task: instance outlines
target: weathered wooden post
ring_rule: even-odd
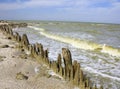
[[[32,57],[36,56],[34,54],[35,52],[34,45],[30,44],[29,46],[28,44],[28,50],[26,51],[30,52],[28,54]]]
[[[84,77],[83,72],[80,68],[80,81],[82,84]]]
[[[72,66],[72,62],[71,51],[70,53],[69,49],[65,48],[62,48],[62,53],[65,67],[65,79],[68,78],[70,78],[70,71]]]
[[[77,61],[75,59],[71,68],[70,79],[70,80],[73,84],[74,81],[75,75],[75,73],[77,69]]]
[[[40,55],[41,58],[44,58],[44,54],[43,45],[38,43],[36,43],[36,46],[37,54]]]
[[[76,66],[77,67],[75,71],[74,82],[74,84],[78,86],[80,81],[80,63],[77,63]]]
[[[89,80],[88,77],[85,81],[85,87],[89,87]]]
[[[91,89],[98,89],[95,83],[95,86]]]
[[[4,32],[2,32],[6,35],[8,35],[8,26],[6,25],[3,26]]]
[[[52,61],[52,65],[51,63],[52,67],[52,68],[56,73],[58,69],[57,68],[57,62],[56,61]]]
[[[36,44],[33,44],[33,55],[35,58],[36,60],[37,55],[37,51]]]
[[[57,70],[58,73],[60,70],[60,69],[62,62],[61,58],[61,54],[58,54],[57,63],[58,72]]]
[[[103,86],[100,86],[100,89],[104,89]]]
[[[8,30],[9,36],[11,39],[13,37],[13,33],[12,28],[11,26],[8,26]]]
[[[22,37],[22,44],[26,49],[29,44],[30,44],[28,38],[26,34],[23,34]]]
[[[46,63],[48,59],[48,53],[49,53],[47,48],[44,52],[44,60],[42,60]]]
[[[15,32],[15,38],[14,38],[17,42],[21,42],[21,37],[18,32]]]

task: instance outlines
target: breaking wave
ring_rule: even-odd
[[[86,40],[76,39],[78,38],[66,37],[62,36],[47,32],[45,29],[32,26],[28,26],[28,27],[33,29],[36,30],[41,31],[39,33],[44,36],[58,41],[70,44],[75,47],[80,49],[89,50],[93,50],[98,51],[109,54],[109,55],[117,57],[120,57],[120,49],[112,47],[113,46],[109,46],[104,44],[97,44],[97,43]]]
[[[28,27],[33,29],[36,30],[41,31],[45,31],[45,29],[32,26],[28,26]]]

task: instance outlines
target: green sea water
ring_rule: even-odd
[[[49,58],[52,60],[56,60],[57,58],[58,53],[61,53],[61,48],[65,47],[70,49],[70,52],[71,50],[73,60],[76,60],[80,62],[82,68],[87,75],[87,76],[91,78],[91,80],[97,84],[98,86],[102,84],[105,88],[112,89],[120,89],[120,64],[120,26],[119,24],[115,24],[95,23],[89,23],[75,22],[71,22],[45,21],[25,21],[28,23],[28,27],[26,28],[19,28],[13,29],[21,34],[25,33],[27,34],[29,38],[31,43],[39,42],[43,44],[44,45],[44,49],[49,49]]]

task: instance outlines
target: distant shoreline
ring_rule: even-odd
[[[105,22],[107,23],[103,22],[91,22],[79,21],[69,21],[57,20],[12,20],[8,19],[7,21],[20,22],[32,21],[37,22],[41,22],[39,21],[44,22],[62,22],[69,23],[67,22],[72,23],[81,23],[94,24],[102,24],[115,25],[120,25],[120,23],[115,23],[109,22],[111,23]]]

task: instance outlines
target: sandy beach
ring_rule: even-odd
[[[0,89],[74,89],[72,85],[71,85],[63,79],[54,74],[54,76],[50,74],[50,72],[51,70],[45,65],[41,63],[37,63],[34,59],[30,57],[23,52],[18,49],[17,48],[18,43],[14,41],[9,39],[1,33],[0,34]],[[35,72],[35,68],[37,68],[39,69],[36,74]]]

